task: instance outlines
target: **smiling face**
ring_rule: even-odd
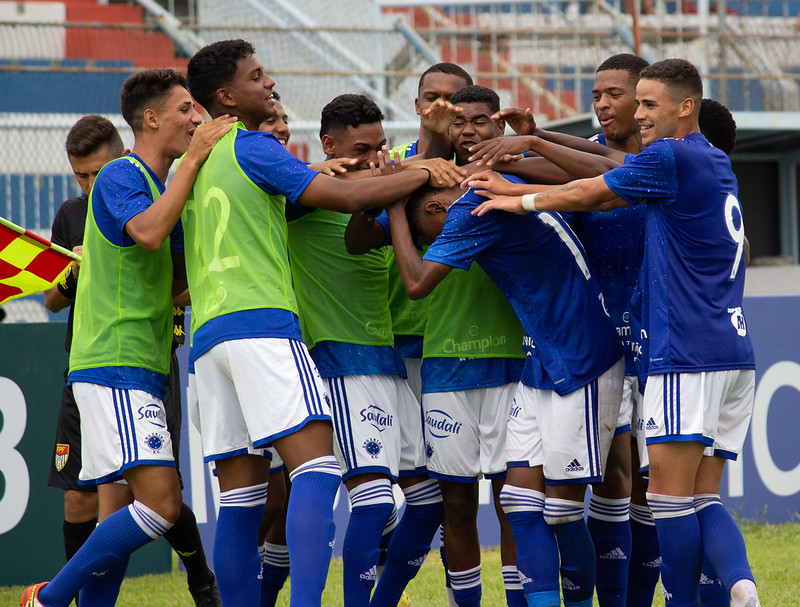
[[[370,161],[377,164],[377,153],[387,143],[381,121],[371,123],[363,123],[355,127],[348,125],[344,128],[331,129],[329,133],[323,135],[322,140],[323,149],[328,159],[335,158],[353,158],[357,159],[356,165],[349,170],[359,170],[368,169]]]
[[[686,101],[691,102],[691,98],[679,100],[673,97],[664,83],[657,80],[642,78],[637,85],[636,94],[638,106],[634,117],[639,123],[642,145],[646,146],[661,138],[678,137],[685,136],[680,130],[681,119],[692,113],[693,103],[690,108]]]
[[[191,138],[195,130],[202,122],[202,118],[195,108],[194,103],[187,89],[182,86],[175,86],[171,90],[161,108],[156,111],[159,132],[159,136],[164,143],[165,148],[174,158],[178,158],[188,149]]]
[[[282,105],[279,101],[275,101],[276,114],[263,121],[259,126],[259,130],[263,132],[271,132],[285,148],[288,144],[288,141],[291,135],[288,116]]]
[[[638,138],[639,126],[634,117],[636,110],[636,86],[629,71],[620,69],[608,69],[596,73],[592,92],[593,98],[593,107],[607,142],[613,142],[622,146],[633,137]]]
[[[236,116],[243,121],[246,127],[251,130],[257,130],[259,125],[265,120],[276,114],[276,102],[272,94],[275,83],[264,71],[263,67],[253,54],[238,60],[236,71],[231,82],[222,89],[223,103],[229,113]]]
[[[468,148],[483,141],[495,138],[503,135],[504,125],[491,119],[492,111],[488,103],[482,102],[458,103],[463,111],[452,123],[449,130],[449,137],[455,153],[457,164],[461,165],[466,164],[471,153]]]

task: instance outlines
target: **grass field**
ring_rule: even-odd
[[[800,524],[791,523],[779,525],[747,524],[742,525],[750,559],[758,585],[762,604],[766,607],[800,607]],[[185,585],[185,575],[177,570],[172,573],[126,579],[117,603],[118,607],[192,607],[192,602]],[[407,589],[415,607],[447,607],[447,599],[444,593],[444,576],[438,553],[432,552],[417,577]],[[483,550],[483,606],[499,607],[505,604],[500,571],[499,550]],[[333,559],[323,602],[324,607],[338,607],[343,605],[341,586],[341,559]],[[23,587],[0,587],[0,606],[9,607],[18,604]],[[278,602],[279,607],[289,606],[287,586]],[[664,606],[658,591],[653,606]]]

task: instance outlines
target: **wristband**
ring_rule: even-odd
[[[522,196],[522,206],[523,210],[528,211],[537,211],[535,204],[535,198],[538,194],[527,194]]]
[[[421,166],[417,167],[415,167],[424,170],[428,173],[428,180],[429,182],[432,177],[432,172],[428,168]]]
[[[77,290],[77,278],[75,278],[72,272],[72,267],[71,265],[56,285],[61,294],[70,299],[75,299]]]

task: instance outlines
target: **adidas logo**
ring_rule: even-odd
[[[407,562],[410,566],[419,568],[420,567],[424,564],[425,560],[426,560],[427,554],[424,554],[416,559],[410,560]]]
[[[661,591],[665,602],[668,601],[672,600],[672,594],[666,590],[663,585],[663,580],[662,582]]]
[[[524,585],[533,582],[533,579],[525,575],[521,572],[519,572],[520,583]]]
[[[701,572],[701,576],[699,581],[700,585],[712,585],[714,584],[714,580],[708,577],[708,576]]]
[[[599,556],[600,559],[613,560],[627,560],[627,556],[620,547],[616,547],[615,549]]]
[[[570,463],[565,469],[566,472],[583,472],[584,468],[577,459],[573,459]]]
[[[661,567],[662,559],[660,556],[655,559],[651,561],[647,562],[643,562],[642,565],[646,567],[657,568]]]
[[[562,588],[565,590],[571,590],[573,591],[580,590],[581,587],[565,577],[562,577]]]
[[[655,420],[651,417],[648,421],[646,425],[646,429],[649,430],[656,430],[660,427],[656,424]]]
[[[369,570],[361,574],[360,577],[361,580],[370,581],[375,581],[377,578],[377,566],[373,565]]]

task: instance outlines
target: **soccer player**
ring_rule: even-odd
[[[642,323],[647,336],[642,360],[647,381],[643,400],[650,476],[647,498],[654,515],[662,557],[661,575],[668,605],[693,605],[698,595],[698,583],[704,551],[729,592],[735,607],[760,604],[741,533],[719,498],[719,485],[726,459],[735,459],[744,442],[753,404],[755,360],[742,310],[745,238],[737,183],[725,154],[711,146],[699,131],[698,122],[703,83],[694,65],[682,59],[667,59],[642,70],[637,88],[637,118],[645,150],[634,159],[600,177],[573,182],[555,190],[536,193],[523,204],[519,196],[501,197],[487,202],[475,211],[482,214],[492,210],[601,210],[645,202],[647,206],[642,286]],[[483,178],[471,180],[478,187]]]
[[[98,174],[89,198],[80,279],[77,287],[69,378],[80,412],[83,443],[80,482],[97,484],[101,523],[52,582],[28,587],[21,602],[27,607],[66,607],[83,586],[83,604],[112,601],[119,589],[129,554],[169,530],[181,514],[182,500],[163,403],[173,330],[173,271],[170,238],[195,175],[216,140],[233,125],[227,116],[202,127],[182,76],[171,70],[149,70],[130,77],[122,87],[122,114],[135,133],[133,153],[108,164]],[[174,159],[187,153],[168,189],[163,186]],[[128,486],[112,482],[124,478]],[[179,231],[174,246],[179,252]]]
[[[66,143],[68,159],[78,182],[84,192],[82,196],[65,201],[59,208],[54,220],[51,240],[80,254],[85,227],[89,193],[97,175],[104,165],[127,153],[117,130],[110,121],[100,115],[88,115],[78,120],[68,133]],[[80,417],[70,384],[65,384],[58,418],[56,444],[48,484],[64,489],[65,509],[64,533],[66,557],[68,561],[87,539],[96,525],[98,504],[96,485],[80,485],[78,480],[81,464]],[[219,599],[214,576],[208,567],[194,516],[190,508],[184,503],[178,520],[165,536],[182,560],[187,570],[187,582],[195,603],[199,605],[219,605]],[[173,439],[173,454],[180,479],[178,460],[181,414],[179,379],[175,349],[183,343],[183,308],[175,307],[175,322],[170,369],[164,401],[167,426]],[[70,352],[75,297],[80,264],[75,262],[60,283],[45,293],[45,304],[53,313],[69,306],[66,348]]]
[[[256,537],[266,494],[267,465],[260,451],[272,443],[288,468],[292,482],[286,528],[292,580],[291,601],[294,606],[320,605],[332,548],[333,533],[332,504],[341,479],[341,469],[334,456],[328,399],[318,373],[302,341],[288,261],[284,207],[288,203],[350,213],[386,204],[435,178],[433,168],[408,169],[397,175],[345,181],[315,172],[288,153],[273,135],[256,131],[263,120],[274,113],[273,81],[265,74],[251,44],[243,40],[225,40],[203,47],[188,63],[188,80],[193,96],[213,116],[234,112],[242,122],[216,145],[195,184],[183,216],[187,254],[187,269],[192,299],[193,349],[205,458],[216,463],[221,492],[217,534],[229,541],[215,543],[214,561],[223,602],[255,604],[259,595]],[[460,172],[440,162],[450,183]],[[269,383],[268,398],[260,387]]]
[[[290,205],[287,210],[289,256],[305,342],[330,394],[337,457],[343,469],[343,479],[350,495],[351,512],[343,547],[344,565],[344,602],[349,607],[367,606],[376,579],[381,540],[394,508],[391,484],[401,475],[436,486],[424,474],[425,457],[419,404],[405,381],[405,369],[394,348],[388,301],[388,285],[385,251],[374,250],[362,255],[349,255],[343,238],[351,216],[334,211]],[[387,144],[382,125],[383,114],[375,103],[365,95],[345,94],[335,98],[322,109],[320,135],[322,146],[328,160],[340,157],[356,158],[355,170],[364,170],[377,163],[377,153]]]

